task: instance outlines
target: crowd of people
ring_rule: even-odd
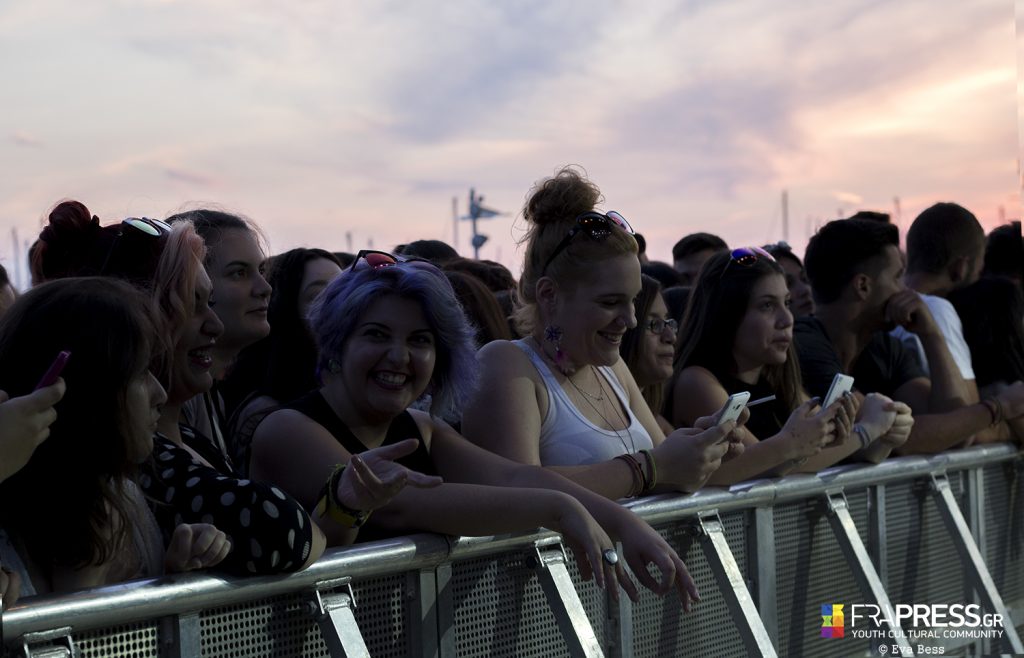
[[[827,223],[811,238],[803,261],[784,243],[732,247],[708,232],[686,236],[673,247],[673,264],[648,262],[643,238],[620,212],[602,209],[603,193],[576,168],[566,168],[533,187],[522,212],[528,228],[521,276],[493,262],[460,258],[452,247],[431,239],[353,255],[305,247],[268,258],[262,232],[252,220],[217,209],[198,209],[161,219],[135,218],[104,224],[77,200],[58,203],[29,255],[34,286],[19,297],[4,280],[0,295],[0,497],[19,504],[0,506],[0,556],[5,606],[21,596],[78,589],[163,573],[209,568],[237,575],[299,571],[318,559],[326,548],[422,531],[482,536],[546,527],[564,535],[587,579],[634,598],[639,594],[631,575],[658,593],[676,592],[686,609],[700,596],[680,557],[655,530],[617,501],[653,493],[682,492],[795,472],[812,473],[842,462],[878,463],[891,455],[928,453],[1024,437],[1024,262],[1019,221],[985,233],[974,215],[954,203],[939,203],[922,212],[907,232],[904,253],[896,227],[876,212]],[[837,373],[854,377],[853,389],[825,405],[825,394]],[[753,403],[734,419],[721,417],[724,404],[745,392]]]

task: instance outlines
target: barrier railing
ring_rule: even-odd
[[[203,574],[184,574],[26,601],[3,613],[3,638],[8,652],[34,656],[410,656],[606,656],[885,655],[907,655],[940,647],[948,656],[1023,651],[1019,637],[1024,619],[1024,462],[1016,449],[998,444],[922,458],[893,459],[876,466],[844,466],[809,475],[744,483],[728,489],[708,489],[689,496],[658,496],[632,504],[683,556],[703,595],[695,613],[684,616],[677,597],[644,592],[638,602],[618,601],[581,578],[571,555],[566,556],[557,535],[546,531],[515,536],[465,538],[419,535],[330,551],[307,571],[286,576],[233,579]],[[980,613],[1002,615],[1008,622],[980,627],[939,627],[940,619],[898,617],[907,605],[937,606],[976,604]],[[878,625],[850,618],[853,604],[879,606]],[[846,606],[825,625],[845,630],[841,637],[823,637],[823,606]]]

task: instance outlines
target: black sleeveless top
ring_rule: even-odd
[[[349,429],[340,418],[339,419],[318,389],[280,408],[297,410],[321,425],[331,433],[342,447],[351,454],[363,453],[368,449]],[[414,452],[395,461],[407,468],[428,475],[438,475],[429,453],[425,447],[418,426],[409,411],[404,411],[392,421],[382,445],[389,445],[411,438],[419,439],[419,444]],[[377,527],[372,516],[360,530],[356,542],[364,542],[406,535],[406,531]]]
[[[769,438],[777,434],[785,424],[792,410],[787,409],[782,400],[777,398],[776,400],[756,406],[750,409],[750,417],[745,426],[749,429],[757,439],[762,440]],[[729,395],[747,390],[751,393],[750,401],[776,394],[774,390],[762,378],[753,386],[731,376],[719,377],[719,382]]]

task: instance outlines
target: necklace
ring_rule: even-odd
[[[616,396],[612,396],[612,401],[613,410],[617,419],[624,429],[629,442],[628,446],[619,429],[615,429],[603,412],[591,400],[594,396],[585,393],[584,399],[603,421],[610,431],[614,432],[622,446],[624,453],[632,454],[636,452],[635,444],[628,425],[617,407],[620,402]],[[600,400],[604,400],[605,394],[604,384],[600,375],[598,373],[598,381],[601,392]],[[584,392],[579,388],[580,392]]]
[[[586,397],[599,402],[604,401],[605,398],[604,393],[603,386],[601,386],[600,377],[595,370],[595,377],[597,380],[600,388],[598,395],[591,394],[577,384],[572,378],[567,376],[566,378],[576,391],[577,391]],[[593,371],[594,367],[590,366],[591,370]]]

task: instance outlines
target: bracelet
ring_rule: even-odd
[[[870,435],[861,423],[855,423],[852,428],[853,433],[856,434],[860,442],[862,449],[867,448],[872,441]]]
[[[370,516],[373,510],[367,511],[353,510],[342,503],[337,497],[337,487],[341,477],[347,465],[338,463],[335,467],[321,491],[314,509],[317,516],[321,518],[326,516],[343,526],[349,528],[357,528],[363,525]]]
[[[625,462],[630,468],[632,475],[632,485],[626,496],[630,498],[635,497],[643,490],[646,483],[641,465],[637,459],[631,454],[621,454],[614,458]]]
[[[638,452],[644,457],[648,467],[648,475],[646,483],[642,493],[646,494],[647,493],[654,489],[657,483],[657,475],[656,464],[651,450],[647,449],[644,449]]]

